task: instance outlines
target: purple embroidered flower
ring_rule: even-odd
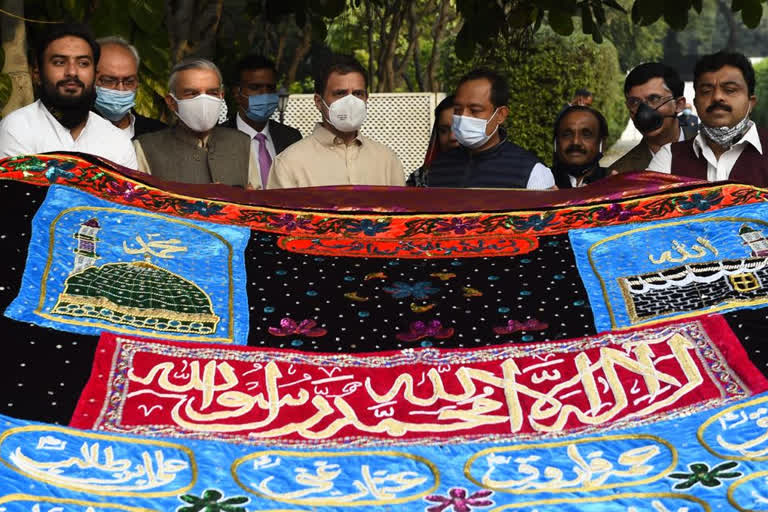
[[[147,189],[142,187],[135,187],[131,182],[119,182],[116,181],[112,182],[108,182],[106,187],[108,192],[113,195],[122,196],[126,201],[130,201],[138,196],[144,195],[148,193]]]
[[[436,231],[441,232],[447,232],[451,231],[456,234],[464,234],[475,229],[478,229],[482,225],[475,219],[452,218],[449,220],[442,220],[438,221]]]
[[[72,179],[75,175],[69,170],[74,168],[76,164],[71,161],[62,161],[55,159],[53,159],[48,161],[47,167],[45,171],[45,176],[51,184],[59,178]]]
[[[180,213],[189,214],[197,214],[204,217],[212,216],[220,213],[224,206],[222,205],[200,201],[193,202],[183,202],[178,205]]]
[[[603,208],[597,211],[597,219],[601,221],[606,221],[616,219],[620,221],[625,221],[634,216],[642,214],[637,210],[625,209],[622,205],[615,203],[606,208]]]
[[[531,319],[521,322],[517,320],[509,319],[506,326],[494,327],[493,330],[496,334],[504,335],[505,334],[511,334],[518,331],[538,331],[548,329],[548,324],[537,320],[538,319]]]
[[[282,228],[289,232],[299,229],[304,230],[309,230],[311,226],[310,220],[305,218],[298,217],[293,214],[285,214],[278,216],[271,216],[269,219],[273,227]]]
[[[310,337],[319,337],[327,334],[327,330],[316,326],[317,324],[315,320],[310,319],[306,319],[297,324],[296,320],[287,317],[280,320],[280,327],[269,327],[268,329],[269,333],[275,336],[304,335]]]
[[[396,338],[401,341],[412,342],[418,341],[429,336],[436,339],[446,339],[452,337],[454,333],[454,328],[444,328],[439,320],[432,320],[427,323],[420,321],[412,322],[410,325],[410,331],[396,334]]]
[[[700,211],[704,211],[708,210],[713,206],[718,204],[723,200],[723,196],[716,192],[709,194],[705,197],[700,194],[694,194],[688,199],[681,200],[678,204],[679,208],[684,211],[696,209]]]
[[[363,219],[358,221],[356,220],[350,222],[346,229],[347,233],[362,233],[368,236],[375,236],[379,233],[389,230],[390,221],[385,221],[381,222],[368,219]]]
[[[493,501],[487,498],[494,493],[490,490],[481,490],[473,493],[467,497],[467,493],[466,489],[460,488],[452,488],[449,492],[449,497],[434,495],[425,496],[425,500],[438,503],[438,505],[434,505],[427,508],[425,512],[449,512],[447,508],[452,507],[452,512],[470,512],[473,507],[485,507],[493,505]]]
[[[431,295],[438,292],[439,288],[432,287],[430,282],[426,281],[412,283],[408,283],[397,281],[390,287],[383,288],[384,291],[391,294],[393,298],[399,299],[411,297],[422,300],[426,299]]]

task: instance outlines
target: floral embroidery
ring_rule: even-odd
[[[432,337],[436,339],[447,339],[453,336],[454,332],[454,328],[444,328],[439,320],[432,320],[427,323],[421,321],[417,321],[410,324],[410,331],[408,332],[396,334],[396,338],[401,341],[411,342],[420,340],[427,337]]]
[[[720,479],[731,479],[740,477],[743,473],[736,471],[728,471],[738,466],[738,462],[731,461],[722,463],[714,467],[710,470],[708,465],[704,463],[695,463],[689,464],[690,473],[672,473],[668,477],[685,481],[673,485],[673,489],[688,489],[700,483],[703,487],[717,487],[721,485]]]
[[[148,192],[146,188],[136,186],[132,183],[128,182],[111,181],[106,184],[106,188],[109,193],[115,195],[122,196],[126,201],[130,201],[139,196],[147,194]]]
[[[526,231],[532,229],[535,231],[541,231],[548,227],[556,226],[559,223],[553,222],[556,216],[552,213],[548,213],[543,215],[533,215],[528,218],[512,218],[512,224],[516,230]]]
[[[287,317],[280,320],[280,327],[269,327],[268,329],[269,333],[275,336],[287,336],[295,334],[299,334],[311,337],[319,337],[327,334],[327,330],[316,326],[317,324],[315,320],[310,319],[306,319],[297,324],[297,321]]]
[[[293,214],[284,214],[277,216],[270,216],[270,222],[273,227],[281,228],[288,232],[291,232],[298,229],[303,230],[310,230],[311,226],[309,218],[299,217]]]
[[[196,201],[194,202],[187,202],[179,204],[179,212],[183,214],[197,214],[203,217],[208,217],[218,215],[225,206],[217,204],[200,201]]]
[[[208,489],[199,497],[189,494],[179,496],[180,500],[190,504],[189,506],[181,506],[176,509],[176,512],[246,512],[245,507],[238,506],[249,502],[250,498],[243,496],[237,496],[220,501],[223,496],[222,493],[214,489]]]
[[[509,319],[506,326],[494,327],[493,330],[496,334],[511,334],[518,331],[536,331],[548,329],[548,324],[537,320],[538,319],[531,319],[521,322],[517,320]]]
[[[75,177],[74,173],[69,171],[77,166],[73,161],[62,161],[54,159],[49,161],[45,172],[45,176],[50,183],[56,182],[58,178],[71,179]]]
[[[603,221],[614,220],[625,221],[631,218],[631,217],[641,215],[641,211],[630,209],[630,207],[625,207],[618,203],[613,203],[608,207],[599,209],[596,216],[598,220]]]
[[[437,495],[431,495],[424,497],[425,500],[438,503],[438,505],[434,505],[427,508],[425,512],[449,512],[447,508],[452,507],[452,512],[470,512],[473,507],[487,507],[493,505],[493,501],[487,498],[494,493],[490,490],[480,490],[475,492],[468,496],[466,489],[460,488],[452,488],[449,492],[450,497],[446,497]]]
[[[369,236],[375,236],[380,233],[387,231],[391,221],[374,221],[370,219],[361,219],[350,223],[346,228],[346,232],[351,234],[360,233]]]
[[[475,219],[473,218],[468,219],[456,218],[452,218],[448,220],[438,220],[436,232],[452,232],[455,234],[465,234],[470,231],[478,229],[483,226]]]
[[[705,211],[722,202],[723,197],[715,191],[704,196],[702,194],[696,193],[692,194],[690,198],[688,199],[679,200],[677,204],[681,210],[686,211],[695,209],[701,211]]]
[[[432,286],[430,282],[426,281],[417,282],[412,284],[399,281],[397,281],[390,287],[383,288],[384,291],[391,294],[393,298],[398,299],[411,297],[422,300],[426,299],[433,294],[438,292],[440,290]]]

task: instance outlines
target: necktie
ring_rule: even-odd
[[[254,136],[254,139],[259,142],[258,156],[258,160],[262,184],[262,189],[266,190],[267,186],[270,167],[271,167],[272,159],[266,146],[266,137],[263,133],[259,133]]]

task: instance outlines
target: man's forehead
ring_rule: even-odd
[[[734,82],[742,85],[746,85],[746,81],[740,69],[733,66],[727,65],[717,70],[703,73],[702,73],[697,80],[697,84],[708,83],[710,84],[715,83]]]
[[[87,56],[93,58],[93,51],[88,41],[77,36],[70,36],[68,35],[51,41],[46,48],[44,54],[49,55]]]
[[[220,87],[221,84],[217,73],[211,69],[189,69],[179,72],[177,82],[180,87],[201,87],[205,88],[214,87]]]
[[[326,87],[329,92],[337,89],[365,89],[365,78],[358,72],[341,73],[334,71],[329,75]]]
[[[644,83],[633,87],[628,92],[628,97],[644,97],[653,94],[663,95],[670,94],[670,92],[665,83],[663,77],[654,77]]]
[[[490,102],[491,88],[491,83],[488,79],[482,78],[471,80],[469,80],[460,85],[456,92],[454,102],[462,104],[468,103],[481,102],[483,103]]]
[[[269,83],[271,84],[276,83],[276,74],[271,68],[259,68],[255,69],[246,69],[241,71],[241,82],[246,83]]]
[[[568,113],[560,120],[559,131],[569,128],[572,129],[577,129],[586,127],[590,127],[596,130],[598,129],[599,125],[597,118],[591,112],[585,111],[573,111]]]
[[[101,46],[101,52],[98,64],[99,72],[104,72],[104,68],[118,67],[122,69],[129,68],[132,70],[132,74],[136,74],[137,70],[137,63],[134,55],[128,49],[116,44],[107,44]]]

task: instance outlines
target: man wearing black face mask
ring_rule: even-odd
[[[573,105],[567,108],[559,114],[554,126],[554,132],[555,150],[553,171],[558,188],[573,188],[582,187],[606,176],[606,169],[599,166],[599,162],[602,157],[602,147],[608,135],[608,127],[604,116],[599,112],[589,107]]]
[[[99,47],[84,27],[76,25],[62,25],[46,33],[38,48],[36,76],[40,86],[40,100],[9,114],[0,124],[0,156],[12,156],[57,151],[75,151],[97,155],[129,168],[137,169],[136,155],[129,137],[105,119],[90,111],[96,98],[94,89],[95,65],[99,58]]]
[[[750,61],[742,54],[721,51],[715,54],[704,56],[697,63],[694,71],[695,105],[700,117],[700,133],[693,140],[665,145],[656,155],[649,166],[650,170],[697,178],[710,181],[732,180],[760,187],[768,187],[768,131],[757,127],[749,117],[757,101],[755,94],[755,73]]]
[[[643,135],[642,141],[612,165],[611,169],[621,172],[646,169],[655,153],[665,144],[694,138],[697,131],[695,127],[681,127],[677,116],[685,107],[686,101],[683,95],[684,85],[675,69],[660,63],[644,63],[634,68],[628,75],[625,81],[624,88],[626,103],[635,126]]]

